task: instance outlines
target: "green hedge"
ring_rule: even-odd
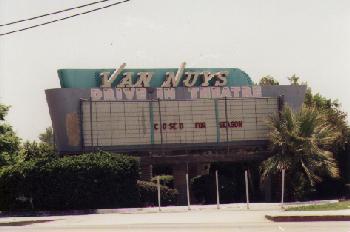
[[[0,173],[0,210],[21,210],[25,209],[44,210],[88,209],[103,208],[134,207],[140,205],[137,185],[138,173],[138,164],[136,159],[127,156],[119,155],[114,155],[100,152],[96,154],[87,154],[76,156],[69,156],[62,158],[50,160],[33,160],[27,161],[11,166],[1,168]]]
[[[158,206],[158,191],[157,186],[155,183],[143,181],[139,181],[137,182],[140,196],[140,201],[143,207],[148,206]],[[177,201],[178,191],[175,189],[171,189],[165,186],[160,186],[161,194],[161,204],[162,206],[171,205],[176,205]]]

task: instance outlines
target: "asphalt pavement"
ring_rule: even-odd
[[[238,232],[245,231],[274,232],[289,231],[298,232],[302,231],[311,232],[328,232],[332,231],[339,232],[350,232],[350,222],[345,221],[341,222],[273,222],[265,218],[266,214],[274,215],[288,213],[283,211],[278,204],[251,204],[249,211],[244,204],[233,204],[231,205],[222,205],[220,209],[216,209],[216,206],[193,206],[189,212],[186,207],[168,207],[164,208],[159,212],[157,208],[122,210],[118,212],[110,213],[67,216],[33,217],[6,217],[0,218],[0,231],[13,232],[17,231],[24,232],[55,232],[70,231],[75,232],[116,231],[150,231],[154,232],[161,231],[170,232],[175,231],[179,232],[184,231],[213,231],[218,232],[223,231]]]

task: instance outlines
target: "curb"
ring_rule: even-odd
[[[321,221],[350,221],[350,215],[321,215],[315,216],[317,215],[313,215],[307,216],[309,215],[299,216],[277,216],[265,215],[265,218],[274,222],[302,222]]]
[[[68,211],[4,211],[0,212],[0,217],[37,217],[56,216],[77,215],[95,214],[96,212],[96,210],[72,210]]]
[[[129,208],[127,209],[97,209],[77,210],[57,211],[0,211],[0,218],[3,217],[38,217],[57,216],[80,215],[95,214],[101,214],[122,213],[127,213],[136,212],[140,210],[139,208]]]

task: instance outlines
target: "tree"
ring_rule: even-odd
[[[52,127],[45,128],[45,132],[39,134],[39,138],[40,142],[32,141],[27,141],[21,145],[21,156],[22,160],[29,160],[39,158],[57,158],[54,149],[53,131]]]
[[[8,106],[6,106],[0,103],[0,121],[4,121],[6,116],[8,112],[10,107]]]
[[[287,195],[292,200],[299,200],[303,198],[314,189],[316,183],[320,182],[324,176],[338,177],[338,168],[331,152],[331,147],[334,142],[341,135],[333,126],[328,123],[324,114],[319,112],[316,108],[309,108],[304,106],[298,113],[293,113],[289,107],[285,107],[279,116],[276,115],[269,118],[270,134],[270,151],[272,155],[261,164],[262,181],[270,176],[279,176],[283,168],[286,170]]]
[[[288,77],[288,81],[289,80],[291,85],[299,85],[299,81],[300,77],[296,76],[296,74],[294,74],[290,77]]]
[[[36,141],[29,142],[31,141],[27,141],[23,143],[21,147],[21,160],[23,161],[27,161],[32,159],[41,158],[55,158],[56,156],[52,146],[46,143],[40,142],[41,143],[37,143]]]
[[[50,127],[47,127],[43,133],[39,134],[39,140],[43,143],[44,143],[53,147],[54,145],[54,140],[53,129],[50,125]]]
[[[307,107],[313,107],[325,115],[328,124],[332,126],[337,130],[340,135],[334,142],[331,149],[338,165],[341,178],[328,178],[328,180],[321,183],[318,186],[321,190],[331,188],[335,190],[334,192],[337,192],[341,194],[346,194],[346,182],[349,182],[349,177],[346,176],[350,167],[349,162],[350,161],[348,157],[350,156],[348,146],[350,142],[350,129],[347,122],[347,114],[340,109],[341,105],[337,100],[333,100],[325,97],[318,93],[313,94],[310,88],[308,88],[306,93],[304,102]],[[328,191],[328,195],[323,194],[322,198],[323,197],[327,197],[331,198],[335,196]]]
[[[259,85],[279,85],[279,82],[273,77],[269,75],[262,77],[260,81],[259,80]]]
[[[337,149],[341,149],[341,150],[345,148],[345,144],[350,141],[350,129],[347,123],[347,114],[340,109],[341,104],[336,100],[329,99],[323,96],[318,93],[314,95],[309,87],[306,92],[304,104],[308,107],[313,107],[325,115],[327,122],[337,129],[341,136],[335,142],[333,147]]]
[[[17,136],[13,129],[9,124],[5,122],[5,118],[10,108],[9,106],[6,106],[0,103],[0,166],[11,164],[15,163],[17,159],[17,155],[19,150],[20,140]]]

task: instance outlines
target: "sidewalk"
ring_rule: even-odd
[[[12,212],[8,211],[0,211],[0,217],[35,217],[56,216],[75,215],[98,214],[139,214],[160,213],[164,212],[165,213],[178,212],[197,211],[217,209],[217,205],[191,205],[189,209],[188,206],[167,206],[159,208],[159,207],[132,208],[106,209],[96,209],[78,210],[56,211],[16,211]],[[281,209],[280,203],[250,203],[249,206],[249,210],[256,211],[277,210]],[[219,210],[229,210],[238,211],[247,210],[247,203],[233,203],[231,204],[221,204]]]
[[[230,213],[245,215],[254,214],[261,215],[261,219],[265,218],[271,221],[278,222],[314,221],[350,221],[350,210],[316,211],[284,211],[281,207],[281,203],[249,203],[249,210],[246,203],[235,203],[231,204],[221,204],[218,210],[216,205],[193,205],[188,208],[188,206],[170,206],[158,208],[159,207],[137,208],[109,209],[83,210],[59,211],[42,211],[20,212],[0,212],[0,222],[7,222],[11,217],[11,220],[17,221],[17,219],[35,220],[42,219],[60,219],[71,216],[88,215],[120,215],[135,215],[135,217],[144,217],[148,215],[156,214],[162,217],[161,215],[169,215],[174,214],[178,215],[182,213],[213,213],[215,212]],[[337,202],[337,200],[328,201],[296,202],[284,204],[287,207],[294,206],[320,204],[331,203]]]
[[[0,211],[0,217],[33,217],[54,216],[75,215],[98,214],[111,214],[115,213],[122,214],[141,214],[146,213],[165,212],[169,213],[174,212],[199,211],[210,209],[217,209],[217,204],[213,205],[191,205],[189,210],[188,206],[167,206],[159,208],[157,207],[133,208],[106,209],[96,209],[78,210],[56,211]],[[281,203],[249,203],[249,210],[254,211],[262,211],[281,210]],[[247,203],[232,203],[230,204],[220,204],[220,210],[229,210],[238,211],[247,210]],[[287,204],[292,206],[315,204],[315,202],[298,202]],[[333,201],[323,201],[326,203],[335,202]]]

